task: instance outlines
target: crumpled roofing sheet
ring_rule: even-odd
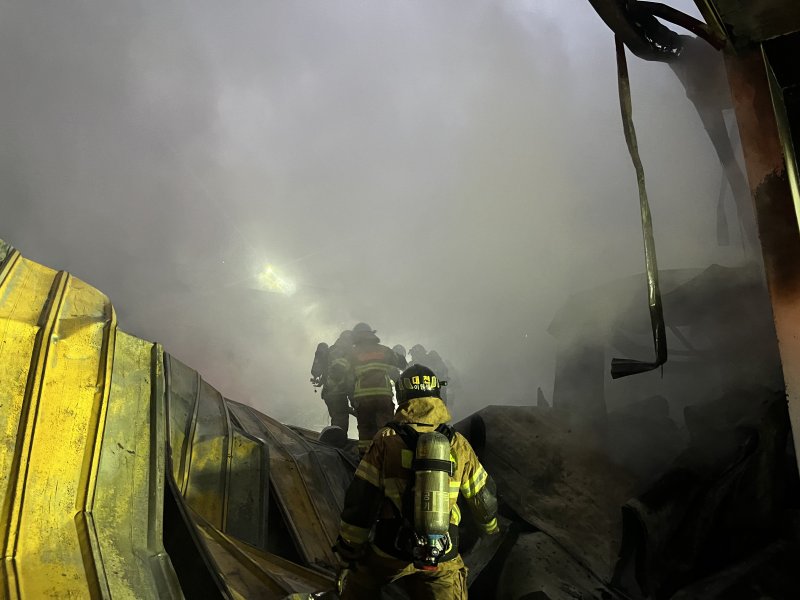
[[[115,313],[106,296],[78,279],[27,260],[6,244],[0,243],[0,414],[3,430],[0,451],[0,491],[3,497],[0,525],[3,554],[0,588],[5,598],[94,597],[137,598],[182,598],[171,563],[161,543],[161,529],[164,470],[164,406],[158,395],[151,396],[151,386],[161,375],[161,353],[158,347],[118,331]]]
[[[289,428],[252,409],[227,400],[193,370],[167,354],[160,346],[118,331],[114,309],[105,295],[78,279],[29,261],[0,239],[0,420],[4,429],[0,449],[0,491],[3,495],[0,527],[4,558],[0,572],[0,598],[183,598],[177,566],[163,548],[164,502],[167,477],[173,478],[195,532],[191,542],[205,559],[190,566],[215,570],[222,597],[281,598],[290,593],[332,588],[335,560],[329,548],[338,522],[339,501],[353,466],[344,460],[336,461],[337,450],[305,440]],[[273,487],[281,515],[305,566],[267,552],[270,469],[274,471]]]

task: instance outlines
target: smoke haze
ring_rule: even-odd
[[[325,408],[307,383],[315,346],[362,320],[370,323],[386,345],[421,343],[455,365],[464,387],[458,417],[487,404],[535,403],[537,385],[552,395],[555,343],[545,329],[572,293],[644,270],[637,189],[619,118],[613,37],[587,2],[579,0],[296,1],[52,2],[2,2],[0,25],[0,184],[2,188],[0,236],[38,262],[73,273],[111,296],[123,330],[163,343],[167,351],[197,370],[226,396],[288,421],[313,427],[324,425]],[[630,58],[635,120],[651,198],[659,265],[663,269],[739,264],[745,258],[736,231],[730,247],[717,247],[715,236],[721,167],[695,111],[669,67]],[[257,277],[268,263],[298,287],[291,297],[263,290]],[[696,14],[688,1],[670,4]]]

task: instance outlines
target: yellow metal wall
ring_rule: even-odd
[[[159,376],[159,355],[152,344],[118,332],[114,311],[106,296],[71,275],[43,267],[4,247],[5,258],[0,275],[0,421],[3,427],[0,448],[0,492],[2,496],[0,532],[3,554],[0,588],[5,598],[158,598],[181,597],[171,565],[161,545],[160,525],[163,490],[163,407],[150,402],[153,375]]]
[[[227,400],[193,370],[162,351],[162,347],[118,331],[114,309],[105,295],[78,279],[34,263],[0,240],[0,542],[4,553],[0,569],[0,597],[12,599],[71,598],[183,598],[177,575],[162,543],[165,478],[169,468],[193,519],[198,547],[228,588],[214,592],[222,597],[280,598],[293,591],[312,591],[331,586],[335,560],[330,550],[337,523],[339,486],[331,488],[312,448],[290,429],[253,410]],[[266,552],[270,465],[277,469],[273,483],[295,543],[313,571]]]

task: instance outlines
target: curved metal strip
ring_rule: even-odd
[[[653,362],[613,358],[611,366],[611,376],[615,379],[652,370],[664,364],[668,357],[666,334],[659,280],[651,213],[646,188],[644,171],[639,152],[632,114],[630,85],[624,46],[621,39],[616,38],[616,49],[618,72],[619,95],[625,138],[636,173],[638,187],[648,289],[648,302],[656,357]]]

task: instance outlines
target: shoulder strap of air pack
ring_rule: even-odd
[[[449,442],[452,444],[455,434],[454,428],[446,424],[442,423],[436,427],[435,431],[440,433],[446,436]]]
[[[394,430],[397,435],[399,435],[409,449],[415,452],[417,443],[419,436],[419,432],[412,427],[407,423],[401,423],[393,421],[386,424],[387,426]],[[454,428],[446,424],[442,423],[433,430],[444,435],[452,445],[455,434]]]
[[[416,450],[416,445],[420,434],[408,424],[393,421],[386,424],[387,426],[394,430],[397,435],[403,440],[409,450],[413,452]]]

